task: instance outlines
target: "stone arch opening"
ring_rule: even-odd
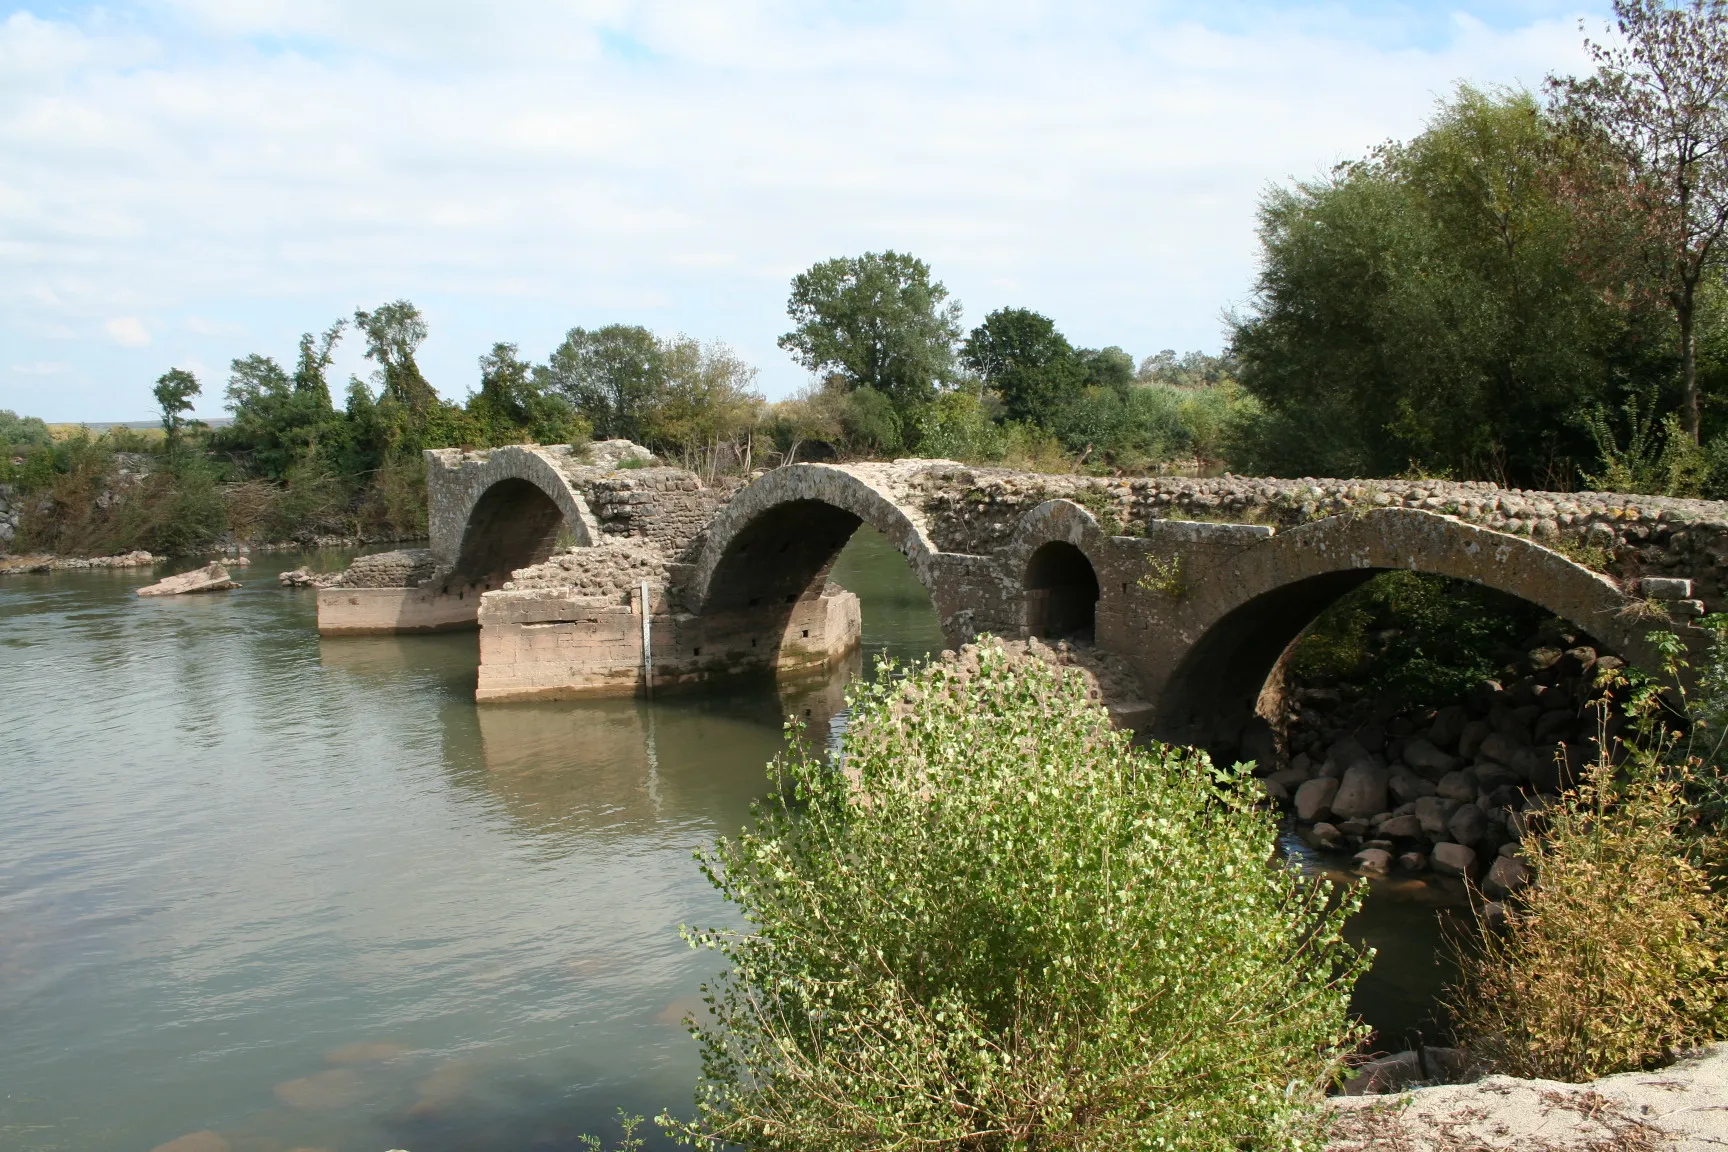
[[[1065,541],[1050,541],[1037,548],[1028,559],[1024,579],[1027,635],[1050,639],[1078,639],[1090,642],[1095,637],[1097,604],[1100,596],[1100,585],[1092,562],[1079,547]]]
[[[566,518],[558,504],[537,485],[521,478],[506,478],[490,486],[476,501],[466,523],[455,568],[450,579],[451,586],[493,588],[501,586],[514,570],[544,561],[553,553]]]
[[[882,539],[906,555],[906,548],[884,524],[823,499],[805,496],[767,505],[730,534],[713,562],[700,605],[704,654],[740,670],[752,667],[791,675],[831,668],[861,646],[863,623],[857,590],[842,587],[830,580],[836,561],[860,527],[867,524],[882,531]]]

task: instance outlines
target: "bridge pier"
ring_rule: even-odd
[[[708,616],[673,610],[664,588],[651,588],[647,606],[651,661],[643,661],[642,599],[639,591],[627,603],[605,602],[553,590],[501,591],[485,594],[479,615],[481,658],[476,698],[482,702],[640,695],[649,688],[644,669],[651,664],[653,692],[674,691],[742,677],[771,675],[788,681],[825,675],[858,649],[862,635],[858,597],[830,582],[794,604],[790,613],[758,609]]]

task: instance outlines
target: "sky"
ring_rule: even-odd
[[[170,366],[193,370],[205,384],[199,415],[220,416],[230,360],[256,351],[291,362],[299,334],[394,298],[412,299],[431,325],[420,363],[441,394],[459,401],[478,384],[477,358],[501,340],[542,361],[569,327],[624,322],[726,343],[759,369],[758,388],[778,399],[808,377],[779,346],[790,277],[819,260],[892,248],[924,258],[976,324],[999,306],[1044,312],[1079,346],[1218,351],[1229,312],[1249,306],[1257,266],[1256,205],[1269,186],[1316,178],[1386,138],[1408,138],[1457,83],[1539,85],[1547,73],[1586,71],[1579,20],[1599,35],[1607,3],[1512,0],[1448,4],[1341,2],[1094,3],[1089,0],[489,0],[171,0],[93,5],[0,1],[0,408],[64,422],[149,419],[152,382]],[[351,337],[338,358],[336,383],[370,370]]]

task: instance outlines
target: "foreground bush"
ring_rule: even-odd
[[[1505,932],[1484,932],[1478,942],[1461,950],[1461,975],[1451,1005],[1459,1040],[1490,1067],[1513,1075],[1576,1082],[1667,1063],[1680,1050],[1723,1036],[1728,996],[1723,950],[1728,943],[1728,917],[1705,872],[1691,859],[1697,844],[1687,833],[1696,813],[1687,796],[1688,772],[1651,754],[1636,754],[1620,772],[1605,757],[1588,770],[1585,783],[1545,814],[1547,831],[1526,833],[1521,847],[1535,880],[1508,912]]]
[[[690,1145],[760,1149],[1262,1149],[1300,1147],[1312,1131],[1310,1110],[1359,1036],[1346,1015],[1350,990],[1368,960],[1345,945],[1339,931],[1355,900],[1333,901],[1329,887],[1278,865],[1273,819],[1249,804],[1237,774],[1214,772],[1201,753],[1159,747],[1136,752],[1076,679],[1042,663],[1014,666],[998,646],[984,646],[971,673],[940,665],[857,690],[842,768],[798,754],[780,763],[785,789],[757,810],[754,827],[705,856],[704,871],[750,922],[750,932],[693,931],[691,941],[720,950],[731,967],[707,993],[711,1014],[691,1024],[705,1057],[694,1122],[660,1121]]]

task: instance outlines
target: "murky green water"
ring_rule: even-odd
[[[0,1147],[11,1152],[146,1150],[177,1139],[173,1152],[344,1152],[571,1149],[582,1131],[610,1134],[612,1111],[687,1107],[698,1062],[679,1022],[714,963],[678,940],[679,923],[713,923],[727,915],[689,859],[692,848],[739,826],[781,741],[782,704],[821,721],[838,695],[833,685],[784,702],[766,688],[655,700],[475,707],[476,635],[319,641],[311,593],[278,589],[274,574],[304,557],[260,557],[232,594],[138,601],[139,574],[88,572],[7,578],[0,589]],[[863,597],[867,661],[882,651],[906,659],[942,644],[928,600],[897,553],[865,529],[835,573]],[[1431,893],[1388,894],[1361,923],[1370,938],[1401,953],[1363,1007],[1386,1021],[1420,1015],[1432,971]]]

